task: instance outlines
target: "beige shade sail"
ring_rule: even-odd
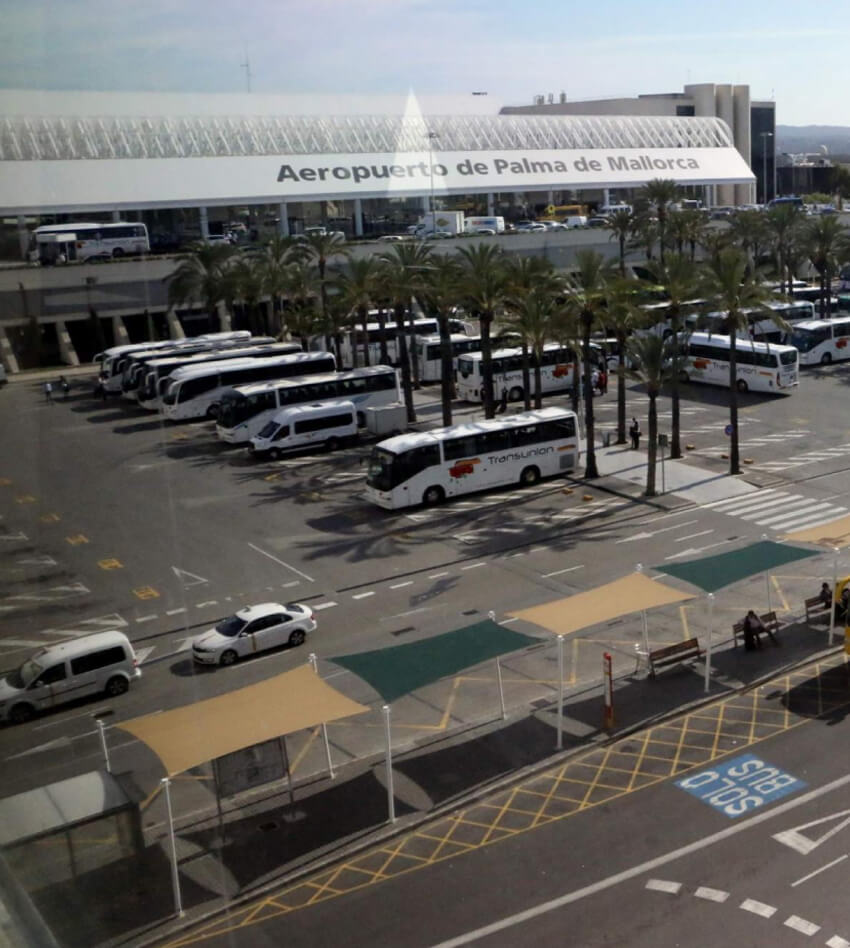
[[[203,763],[283,735],[368,711],[367,707],[349,699],[321,679],[308,664],[259,683],[173,710],[132,719],[117,726],[144,742],[159,757],[169,776],[179,774]]]
[[[556,634],[568,634],[625,615],[696,598],[692,594],[681,592],[658,581],[654,581],[641,573],[636,572],[615,581],[584,592],[512,614],[516,617],[543,627]]]
[[[784,535],[782,539],[797,542],[806,542],[832,548],[842,548],[850,545],[850,515],[848,515],[820,525],[806,528]]]

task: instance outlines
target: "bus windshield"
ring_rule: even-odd
[[[367,479],[367,484],[381,491],[389,491],[399,482],[394,479],[394,469],[397,476],[398,472],[395,463],[398,456],[387,450],[376,447],[370,455]]]

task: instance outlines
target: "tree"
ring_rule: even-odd
[[[298,254],[297,245],[292,239],[275,234],[264,246],[257,256],[258,264],[261,270],[265,293],[269,296],[272,313],[277,314],[278,324],[273,327],[276,334],[280,334],[283,328],[282,319],[283,303],[290,276],[290,269],[295,264]],[[270,330],[272,325],[269,320]]]
[[[667,299],[671,334],[677,338],[683,328],[684,304],[697,296],[700,283],[698,266],[688,257],[678,253],[669,255],[664,263],[648,266],[654,283],[663,287]],[[678,372],[671,375],[671,459],[682,458],[680,430],[680,397]]]
[[[771,239],[772,247],[780,280],[780,292],[784,294],[786,287],[786,276],[788,279],[788,293],[792,295],[793,277],[790,272],[790,260],[793,244],[799,240],[803,218],[801,211],[793,203],[771,207],[764,215],[765,226]]]
[[[678,254],[682,255],[686,244],[689,248],[690,258],[695,259],[696,246],[706,231],[706,222],[703,213],[697,210],[689,209],[678,211],[673,211],[669,214],[668,225],[670,236]]]
[[[421,293],[428,307],[436,316],[439,325],[441,360],[441,387],[442,421],[444,426],[450,426],[452,422],[452,400],[454,396],[453,361],[450,333],[450,321],[458,295],[462,271],[456,259],[442,254],[433,254],[430,267],[426,273]]]
[[[497,309],[502,305],[505,293],[504,256],[499,247],[481,242],[476,246],[459,248],[458,258],[463,271],[461,297],[463,304],[479,321],[481,333],[481,354],[482,388],[481,392],[486,418],[493,418],[495,414],[493,391],[491,329]]]
[[[626,245],[629,238],[633,235],[636,222],[636,218],[632,211],[627,208],[619,208],[607,217],[607,226],[611,232],[610,239],[618,240],[619,260],[619,269],[621,276],[626,277],[625,267]]]
[[[731,220],[730,234],[732,240],[746,253],[750,263],[750,267],[753,272],[759,264],[762,251],[771,241],[771,234],[766,222],[765,214],[760,210],[736,211]]]
[[[575,267],[571,281],[574,292],[572,300],[582,329],[582,355],[584,375],[586,455],[587,462],[585,476],[588,480],[599,476],[595,451],[595,430],[593,408],[592,371],[590,338],[593,328],[604,323],[604,314],[609,285],[613,275],[610,263],[604,256],[592,250],[582,249],[575,254]]]
[[[823,215],[807,222],[802,232],[802,242],[810,261],[818,274],[820,287],[820,315],[826,319],[830,314],[831,286],[833,275],[840,265],[850,254],[847,232],[837,216],[827,216]]]
[[[192,251],[182,259],[176,270],[167,278],[169,305],[176,305],[199,302],[203,304],[208,315],[215,315],[219,303],[227,299],[230,289],[228,272],[235,250],[230,244],[206,244],[200,243],[193,246]]]
[[[634,330],[645,323],[645,313],[635,304],[634,281],[619,281],[612,286],[608,297],[605,318],[606,327],[616,336],[618,347],[617,385],[617,444],[626,444],[626,384],[627,370],[626,366],[627,342]]]
[[[348,256],[348,251],[345,246],[345,238],[341,233],[337,232],[320,233],[312,232],[299,238],[297,252],[302,256],[315,263],[318,271],[320,295],[322,313],[326,313],[328,296],[326,274],[328,262],[335,257]]]
[[[675,181],[667,179],[652,179],[641,190],[641,194],[653,211],[658,223],[658,234],[661,262],[664,263],[665,257],[667,223],[670,205],[675,202],[679,194],[679,188]]]
[[[737,331],[749,331],[748,310],[760,308],[770,295],[766,287],[755,279],[755,275],[750,271],[746,254],[739,247],[729,247],[720,251],[710,263],[705,274],[704,295],[713,308],[726,313],[730,340],[729,359],[729,401],[731,434],[730,439],[730,475],[740,474],[738,422],[738,391],[746,391],[746,383],[739,384],[737,377]],[[775,313],[770,316],[776,320]]]
[[[378,284],[379,262],[375,257],[350,258],[338,276],[337,285],[350,311],[354,311],[361,322],[364,366],[370,366],[368,330],[368,317],[369,309],[377,294]],[[355,344],[351,347],[355,366],[357,361]]]
[[[319,283],[315,270],[310,263],[302,262],[291,265],[289,270],[287,288],[288,308],[286,322],[287,329],[301,340],[303,350],[307,351],[309,338],[322,330],[323,323],[318,305],[320,296]]]
[[[670,379],[672,372],[671,367],[673,354],[677,344],[675,337],[669,335],[666,339],[654,334],[647,334],[640,336],[633,336],[629,341],[628,351],[631,358],[636,364],[627,374],[645,385],[649,401],[647,450],[648,454],[645,496],[652,497],[656,495],[656,467],[658,432],[657,399],[665,382]]]
[[[530,409],[529,350],[533,357],[535,409],[542,408],[542,358],[545,344],[553,336],[553,326],[556,310],[555,294],[545,284],[528,290],[521,291],[515,296],[508,296],[505,301],[505,308],[508,315],[506,322],[507,327],[520,334],[523,354],[523,391],[526,411]]]
[[[228,282],[227,297],[241,301],[245,320],[252,334],[259,335],[267,332],[267,328],[263,323],[258,310],[260,301],[265,293],[264,275],[257,258],[244,254],[233,257],[227,271]]]

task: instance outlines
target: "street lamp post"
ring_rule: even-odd
[[[767,205],[768,200],[767,165],[767,156],[768,140],[773,138],[773,132],[762,132],[760,135],[762,140],[763,162],[763,205]]]
[[[436,231],[435,206],[434,192],[433,151],[433,142],[440,137],[437,133],[429,130],[427,133],[429,152],[430,191],[430,208],[432,216],[432,230]]]

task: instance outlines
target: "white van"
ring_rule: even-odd
[[[141,677],[135,654],[127,637],[119,631],[107,631],[86,636],[41,649],[33,655],[18,669],[6,675],[0,682],[0,719],[22,724],[38,712],[87,696],[99,694],[115,697],[126,692],[131,681]]]
[[[356,409],[353,401],[337,401],[293,406],[281,409],[251,440],[251,448],[255,455],[268,454],[275,459],[281,452],[322,444],[329,450],[336,450],[342,443],[357,439],[358,430]]]

